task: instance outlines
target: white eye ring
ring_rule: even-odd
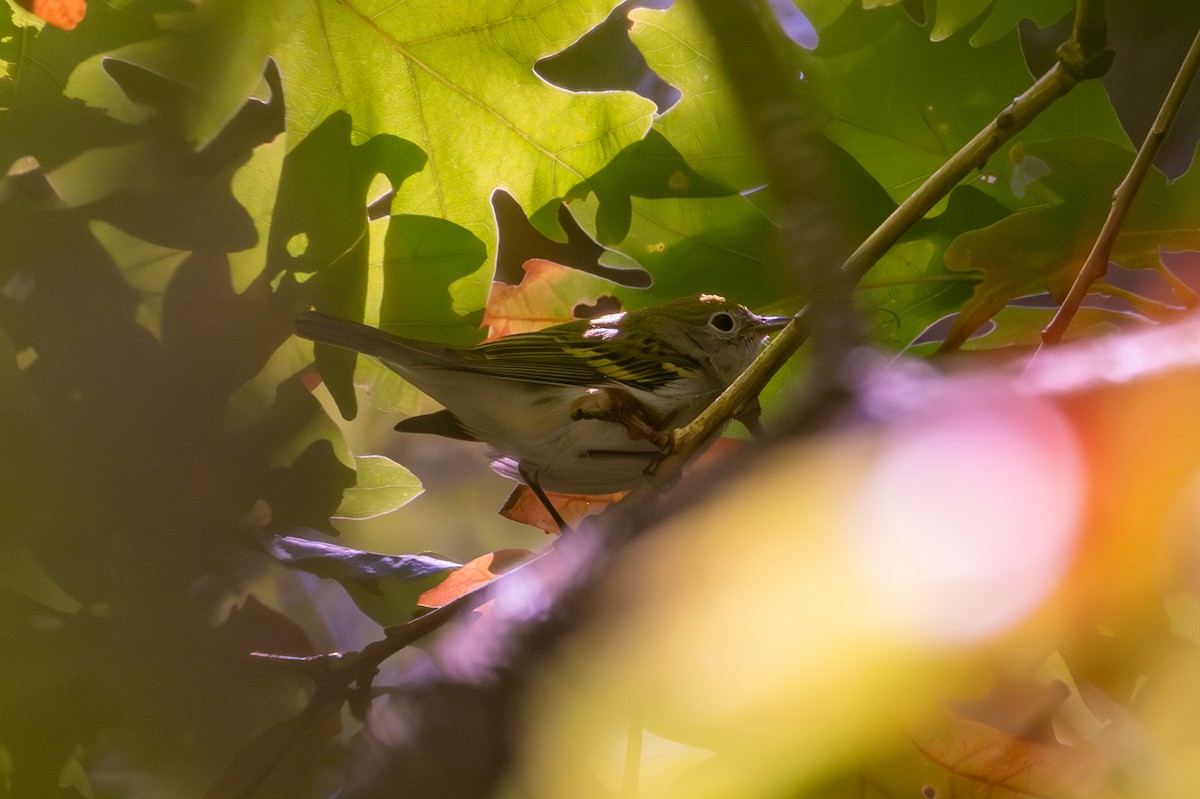
[[[707,325],[719,332],[726,333],[732,332],[736,328],[736,323],[733,316],[727,312],[721,311],[711,315]]]

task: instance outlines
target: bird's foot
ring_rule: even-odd
[[[572,404],[570,417],[575,421],[588,419],[615,422],[625,426],[631,439],[646,439],[663,453],[669,452],[674,444],[674,431],[662,432],[663,420],[627,391],[616,387],[599,387],[590,389]]]

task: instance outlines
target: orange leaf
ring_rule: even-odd
[[[496,338],[512,334],[532,331],[573,320],[573,308],[582,303],[593,304],[612,287],[609,282],[590,274],[543,259],[532,259],[524,263],[525,274],[518,286],[494,282],[482,323],[490,328],[489,338]]]
[[[524,549],[509,548],[482,555],[468,562],[448,575],[439,585],[422,593],[418,598],[418,605],[430,608],[440,607],[477,588],[488,583],[529,557],[531,553]]]
[[[73,30],[86,14],[86,0],[17,0],[18,4],[24,8],[53,26],[65,30]]]
[[[560,530],[540,501],[529,487],[522,484],[513,489],[499,513],[506,518],[522,523],[537,527],[550,534],[558,534]],[[600,513],[607,507],[625,496],[626,492],[594,496],[566,494],[546,492],[548,498],[569,527],[573,527],[588,516]]]
[[[966,781],[987,792],[989,796],[1088,797],[1106,796],[1105,786],[1110,775],[1105,760],[1086,747],[1028,741],[980,722],[949,714],[939,729],[916,735],[915,742],[922,755],[936,767],[954,779]]]
[[[524,484],[515,487],[498,513],[503,516],[514,521],[536,527],[550,534],[559,534],[559,529],[535,494]],[[583,495],[546,492],[549,499],[569,527],[573,527],[588,516],[597,515],[610,505],[622,499],[628,492],[619,492],[602,495]],[[686,487],[700,475],[720,466],[725,460],[746,445],[744,441],[723,436],[685,468],[680,481],[672,490]]]

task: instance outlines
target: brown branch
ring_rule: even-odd
[[[263,758],[248,775],[241,779],[236,794],[228,794],[239,799],[251,799],[292,749],[296,746],[310,726],[318,722],[323,711],[333,705],[349,701],[353,703],[356,696],[369,696],[371,683],[383,662],[403,649],[437,630],[466,611],[476,608],[486,600],[485,590],[539,559],[534,558],[449,602],[403,624],[387,628],[384,638],[370,643],[358,651],[346,653],[330,653],[306,657],[288,656],[255,652],[252,656],[288,667],[313,680],[316,687],[305,708],[293,719],[287,738],[279,743],[272,758]]]
[[[1107,28],[1105,0],[1077,0],[1071,38],[1059,49],[1058,58],[1078,79],[1100,78],[1111,66],[1114,54],[1107,49]]]
[[[805,318],[806,311],[802,309],[753,362],[747,370],[695,419],[685,427],[675,431],[670,452],[656,466],[650,483],[634,491],[628,499],[636,501],[640,495],[648,494],[673,481],[687,462],[691,459],[712,434],[754,400],[769,380],[806,341],[808,334]]]
[[[920,185],[847,259],[840,270],[857,284],[889,249],[955,187],[1058,99],[1067,94],[1081,79],[1101,77],[1112,64],[1113,53],[1106,49],[1106,29],[1103,0],[1078,0],[1072,38],[1058,49],[1058,62]],[[784,329],[753,364],[708,409],[687,426],[675,432],[673,450],[655,469],[653,484],[660,486],[675,479],[684,463],[728,420],[760,392],[769,380],[806,341],[814,323],[802,319],[812,312],[807,307]],[[718,42],[736,30],[725,16],[708,17]],[[707,16],[711,6],[720,11],[732,5],[725,0],[698,0],[698,6]],[[810,391],[808,405],[816,405],[825,389]],[[762,62],[761,54],[741,43],[741,50],[753,52],[758,65]],[[801,243],[788,251],[812,249],[811,244]],[[765,81],[750,80],[750,86],[763,86]],[[753,95],[745,102],[760,102]],[[835,327],[821,320],[824,327]],[[649,492],[640,490],[635,495]]]
[[[1162,143],[1167,135],[1200,64],[1200,31],[1198,31],[1161,107],[1158,116],[1145,138],[1130,169],[1114,193],[1109,213],[1091,250],[1066,297],[1048,326],[1042,332],[1043,343],[1052,345],[1059,343],[1093,283],[1107,272],[1109,260],[1128,213]]]
[[[417,795],[440,796],[481,795],[480,786],[492,786],[512,755],[510,699],[519,693],[522,675],[578,624],[578,615],[595,609],[587,595],[623,543],[654,522],[651,504],[657,487],[673,478],[684,461],[726,421],[745,409],[770,378],[811,335],[814,343],[812,403],[837,391],[841,358],[858,340],[851,296],[853,285],[887,249],[957,183],[1082,77],[1093,77],[1105,68],[1104,57],[1075,58],[1092,50],[1081,46],[1070,51],[1072,59],[1056,66],[959,153],[891,217],[840,267],[802,262],[805,253],[823,253],[836,264],[843,248],[814,246],[813,230],[832,241],[841,229],[830,213],[834,203],[813,204],[811,189],[821,179],[812,175],[824,159],[810,159],[811,129],[803,114],[796,79],[773,54],[774,43],[763,24],[771,15],[759,0],[695,0],[719,47],[728,74],[773,178],[783,224],[782,237],[807,305],[750,366],[702,415],[673,435],[674,450],[661,463],[652,480],[606,514],[603,536],[588,524],[561,540],[554,563],[543,559],[529,577],[537,586],[512,584],[514,592],[533,591],[537,613],[494,607],[487,626],[467,640],[441,641],[437,650],[450,658],[456,649],[470,649],[487,663],[468,674],[441,672],[407,693],[405,705],[392,711],[392,728],[406,731],[400,740],[382,740],[361,755],[362,781],[348,790],[351,797],[390,797],[401,784]],[[1094,32],[1098,0],[1079,0],[1077,23],[1084,19],[1083,29]],[[453,732],[438,727],[439,715],[456,721]],[[446,746],[446,735],[453,735],[454,747]],[[824,184],[826,190],[836,189],[836,181]]]
[[[1111,65],[1114,53],[1104,48],[1106,39],[1103,0],[1078,0],[1072,38],[1058,49],[1058,61],[1024,93],[1018,97],[928,178],[865,240],[842,267],[858,281],[915,224],[923,218],[936,204],[973,171],[982,167],[992,155],[1056,101],[1067,94],[1080,80],[1101,77]]]
[[[775,200],[780,221],[780,251],[785,254],[783,264],[805,302],[805,323],[811,343],[808,384],[813,395],[822,396],[838,390],[839,376],[846,353],[859,344],[864,330],[853,302],[854,280],[837,266],[857,242],[843,223],[851,202],[839,173],[835,170],[824,137],[814,121],[820,117],[786,53],[792,45],[780,35],[773,13],[763,0],[692,0],[713,39],[723,71],[766,174],[770,176],[767,188]],[[797,330],[782,337],[786,345],[800,334]],[[775,370],[755,370],[766,380]],[[776,358],[776,369],[787,359]],[[744,402],[729,409],[737,413]]]

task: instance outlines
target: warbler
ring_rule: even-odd
[[[299,318],[295,330],[301,337],[371,355],[442,405],[444,410],[403,420],[395,428],[488,443],[494,470],[530,486],[545,503],[544,491],[588,495],[605,494],[632,488],[661,453],[666,433],[691,421],[746,368],[763,346],[766,334],[785,325],[791,318],[762,316],[716,295],[701,295],[625,312],[573,321],[532,332],[505,336],[466,349],[399,337],[365,325],[311,311]]]

